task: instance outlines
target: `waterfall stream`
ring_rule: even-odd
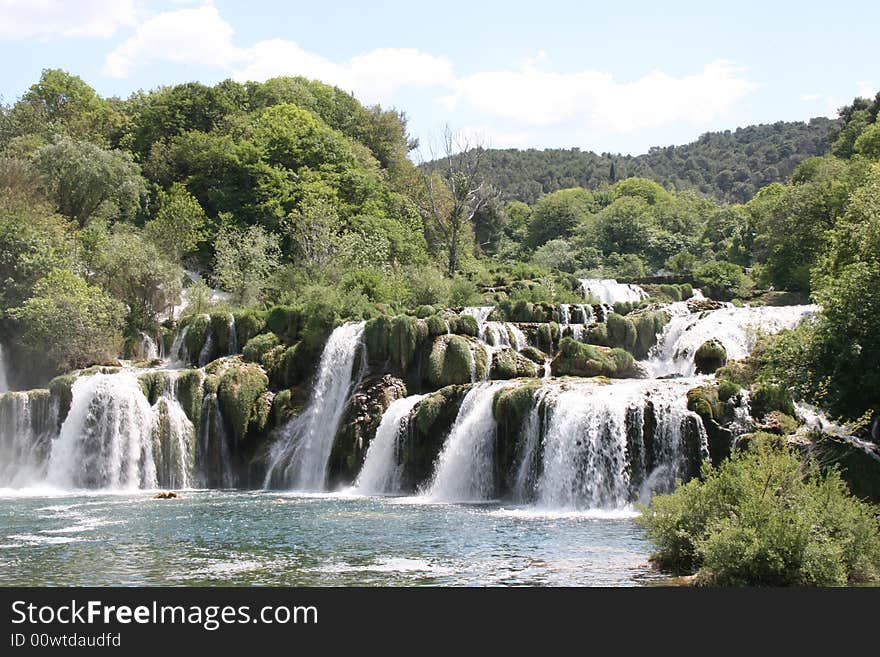
[[[644,289],[636,285],[619,283],[614,279],[580,279],[581,287],[584,297],[592,297],[602,304],[612,306],[616,303],[640,301],[648,296]]]
[[[343,324],[335,329],[324,347],[310,401],[305,409],[282,428],[278,438],[270,450],[268,471],[264,483],[264,487],[279,487],[307,491],[321,491],[325,488],[327,464],[346,404],[364,369],[366,358],[365,350],[361,347],[365,322]],[[361,354],[361,362],[357,368],[356,357]]]
[[[9,390],[8,377],[7,379],[6,363],[4,350],[2,344],[0,344],[0,393],[3,393]]]

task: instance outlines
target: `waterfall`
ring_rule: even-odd
[[[236,322],[234,316],[231,312],[228,316],[229,320],[228,329],[228,351],[229,355],[233,355],[237,354],[239,350],[238,345]]]
[[[2,344],[0,344],[0,394],[10,390],[7,377],[5,357],[4,350]]]
[[[493,454],[496,434],[496,423],[492,413],[493,397],[498,390],[511,385],[510,381],[474,384],[465,396],[449,435],[437,460],[432,481],[422,493],[425,498],[433,501],[456,502],[484,501],[491,498],[495,491]]]
[[[535,497],[541,459],[540,449],[541,439],[546,430],[544,419],[546,418],[544,400],[549,392],[549,388],[541,388],[536,392],[531,409],[522,429],[521,438],[518,449],[514,480],[512,487],[512,494],[515,501],[522,503],[532,502]]]
[[[612,306],[616,303],[625,302],[638,302],[649,295],[640,287],[636,285],[619,283],[614,279],[580,279],[581,288],[585,297],[593,297],[601,303]]]
[[[196,485],[205,488],[233,488],[237,483],[232,464],[228,436],[220,410],[216,392],[203,396],[197,439],[197,458]]]
[[[154,488],[157,484],[157,473],[153,454],[152,433],[153,423],[152,410],[134,374],[124,371],[116,374],[96,374],[79,378],[73,383],[71,407],[52,448],[48,470],[48,482],[63,488]]]
[[[694,356],[698,348],[706,341],[715,338],[724,345],[729,360],[742,359],[749,355],[756,341],[758,332],[773,333],[796,327],[804,318],[813,316],[819,308],[814,305],[784,306],[735,307],[731,305],[721,309],[694,313],[690,312],[685,301],[667,305],[672,317],[650,354],[647,364],[654,377],[671,374],[692,375],[695,371]]]
[[[491,362],[491,354],[503,347],[510,347],[517,351],[524,349],[528,344],[527,338],[520,328],[511,322],[489,321],[488,318],[495,308],[491,306],[479,306],[477,307],[465,307],[461,314],[470,315],[476,319],[478,326],[478,339],[490,348],[487,352]]]
[[[632,502],[638,491],[635,485],[643,482],[648,491],[661,488],[666,489],[677,479],[692,476],[699,463],[708,453],[707,438],[699,418],[686,408],[686,390],[693,382],[624,381],[608,385],[581,383],[555,388],[546,394],[541,466],[535,487],[538,507],[558,509],[621,508]],[[525,435],[526,442],[535,440],[534,433]],[[528,495],[528,487],[523,487],[521,494]]]
[[[370,495],[396,494],[400,488],[400,471],[397,455],[399,437],[406,426],[410,413],[414,407],[426,395],[412,395],[392,402],[383,415],[375,435],[368,448],[364,463],[354,486],[355,492]]]
[[[46,390],[26,392],[10,392],[0,395],[0,487],[11,487],[16,488],[39,483],[45,476],[46,458],[51,448],[51,441],[57,431],[58,409],[57,400],[52,399]]]
[[[204,367],[210,362],[214,346],[214,338],[213,331],[209,330],[207,337],[199,355],[198,362],[198,367]]]
[[[153,420],[152,429],[157,485],[167,488],[188,488],[193,485],[195,466],[195,429],[174,394],[176,380],[170,376],[166,381],[162,394],[151,409]]]
[[[186,343],[186,336],[190,328],[188,324],[183,330],[177,332],[173,340],[169,356],[169,359],[172,363],[185,364],[189,362],[189,352]]]
[[[140,360],[151,360],[159,358],[159,352],[155,341],[144,331],[139,332],[140,338],[139,352],[138,355]]]
[[[281,486],[295,490],[320,491],[325,487],[327,465],[334,439],[348,400],[365,367],[366,353],[361,347],[365,322],[343,324],[334,330],[324,348],[311,398],[306,408],[282,428],[279,437],[270,449],[268,469],[264,487]],[[361,352],[361,363],[353,382],[356,355]]]

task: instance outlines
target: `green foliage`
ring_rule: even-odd
[[[803,465],[793,452],[767,441],[759,441],[748,450],[737,452],[717,468],[705,463],[702,477],[679,486],[672,495],[656,495],[639,520],[658,549],[652,557],[659,566],[681,573],[697,573],[698,584],[729,586],[758,585],[828,586],[874,581],[880,577],[880,534],[875,517],[876,509],[852,497],[836,470],[823,477],[814,464]]]
[[[217,236],[215,243],[214,277],[218,286],[233,294],[238,303],[245,306],[258,302],[269,284],[269,279],[279,265],[280,250],[278,237],[257,226],[251,226],[246,229],[224,228]]]
[[[248,427],[259,419],[260,411],[258,403],[259,398],[268,386],[268,378],[259,366],[252,364],[244,364],[232,362],[221,375],[217,392],[221,410],[231,429],[237,443],[244,441],[248,433]]]
[[[709,261],[697,266],[694,271],[694,283],[705,291],[709,297],[725,300],[729,300],[748,292],[751,286],[751,282],[738,265],[725,261]]]
[[[242,350],[242,357],[245,362],[260,363],[266,353],[280,344],[278,337],[273,333],[265,333],[253,337],[247,342]]]
[[[590,192],[581,188],[557,190],[540,198],[532,209],[527,226],[526,244],[532,249],[536,249],[551,240],[565,237],[571,233],[577,225],[586,220],[594,210],[594,199]]]
[[[168,191],[160,193],[159,210],[155,218],[146,223],[145,232],[163,251],[171,260],[177,260],[195,251],[205,237],[204,231],[207,224],[207,216],[196,198],[191,195],[183,184],[174,182]]]
[[[121,332],[125,316],[125,308],[116,300],[69,271],[56,269],[36,283],[32,296],[22,305],[9,311],[10,315],[23,326],[19,340],[34,362],[51,371],[61,371],[84,367],[93,363],[113,359],[121,347],[122,339]]]
[[[784,386],[777,384],[762,382],[754,385],[750,393],[750,409],[754,418],[760,419],[772,411],[779,411],[790,416],[794,415],[794,407],[790,392]]]
[[[471,281],[463,277],[457,277],[452,280],[449,288],[448,297],[449,306],[468,306],[479,302],[480,298],[476,285]]]

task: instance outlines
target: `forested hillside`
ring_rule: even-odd
[[[678,190],[696,190],[721,201],[742,203],[751,198],[757,190],[766,185],[787,180],[798,164],[806,158],[826,153],[840,127],[839,121],[815,117],[808,122],[781,122],[703,134],[697,141],[684,145],[651,148],[648,153],[636,156],[593,153],[576,148],[535,150],[489,149],[485,156],[488,180],[500,191],[504,199],[534,203],[541,195],[566,188],[579,187],[594,189],[627,177],[645,177]]]

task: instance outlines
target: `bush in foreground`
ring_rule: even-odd
[[[835,470],[824,476],[815,464],[804,464],[790,448],[765,440],[735,454],[717,468],[705,464],[702,481],[695,479],[680,486],[672,494],[655,496],[639,520],[658,549],[651,558],[659,567],[681,574],[697,573],[696,583],[703,585],[828,586],[877,581],[880,577],[880,532],[876,508],[853,497]]]

